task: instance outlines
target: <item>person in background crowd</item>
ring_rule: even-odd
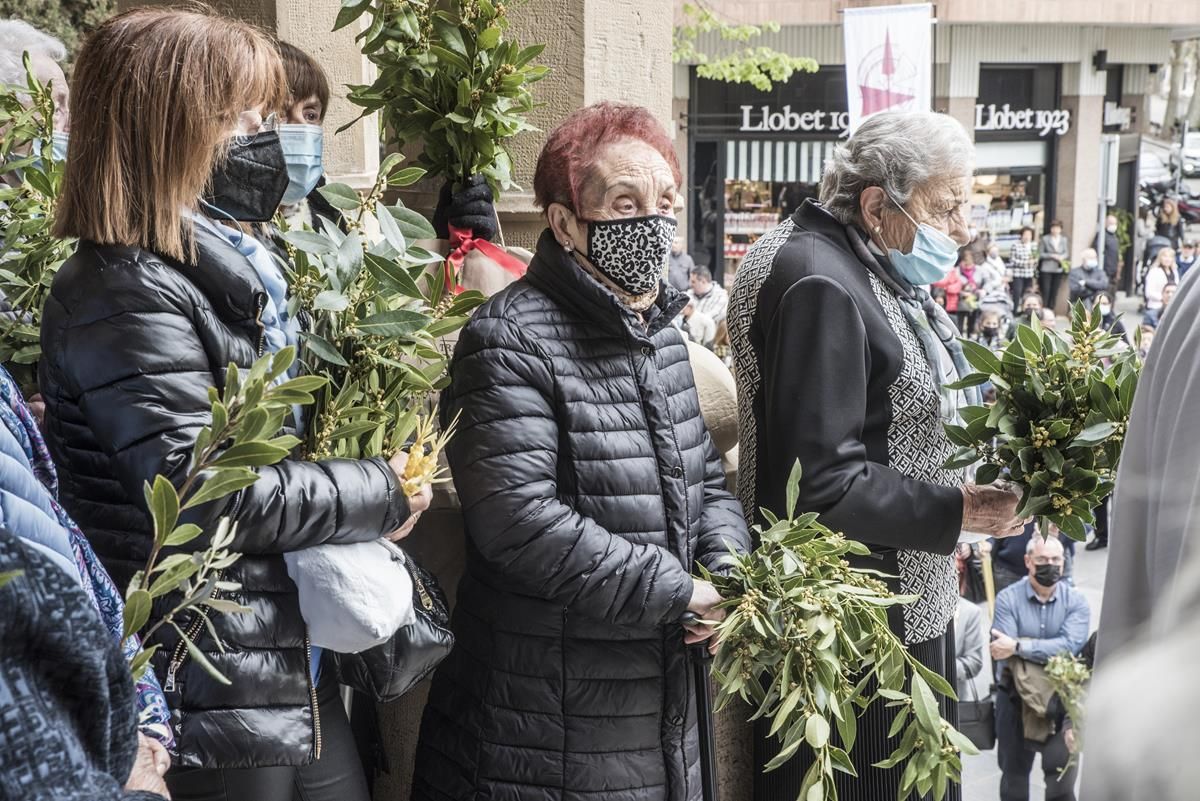
[[[976,280],[979,290],[981,312],[994,311],[1006,318],[1012,315],[1014,306],[1008,283],[1007,267],[1000,255],[999,246],[993,243],[989,245],[986,259],[976,267]]]
[[[1098,254],[1094,248],[1086,248],[1081,255],[1081,263],[1071,269],[1069,274],[1070,294],[1071,303],[1082,301],[1090,308],[1093,304],[1097,295],[1107,291],[1109,284],[1108,277],[1099,263]]]
[[[1037,262],[1035,255],[1034,230],[1028,226],[1021,229],[1019,242],[1013,243],[1010,252],[1008,274],[1010,278],[1010,289],[1014,303],[1014,308],[1020,306],[1025,295],[1031,288],[1036,289],[1034,281],[1036,272]]]
[[[69,101],[70,97],[69,85],[60,64],[67,60],[68,52],[61,40],[42,32],[25,21],[13,18],[0,21],[0,85],[25,87],[27,75],[23,60],[25,52],[29,54],[32,73],[39,82],[48,85],[54,106],[53,121],[54,132],[62,134],[61,140],[55,136],[55,155],[59,158],[65,158],[66,148],[66,135],[70,129]]]
[[[697,311],[695,301],[689,298],[687,304],[675,321],[679,328],[683,331],[690,341],[711,349],[716,338],[717,332],[717,326],[707,314]]]
[[[1154,319],[1157,320],[1157,314],[1163,307],[1163,291],[1167,285],[1180,283],[1175,251],[1164,247],[1158,252],[1157,259],[1146,274],[1144,285],[1144,298],[1146,313],[1155,313]]]
[[[1034,318],[1041,320],[1044,309],[1041,296],[1034,289],[1024,296],[1021,303],[1021,314],[1012,321],[1006,334],[1006,338],[1010,341],[1015,339],[1018,324],[1031,325]]]
[[[1194,241],[1189,240],[1182,243],[1180,254],[1176,260],[1179,278],[1181,282],[1195,262],[1197,257],[1197,247]]]
[[[959,308],[964,336],[972,336],[976,329],[979,315],[980,299],[979,273],[972,256],[968,253],[960,257],[960,262],[957,269],[963,279],[963,288],[959,301]]]
[[[1042,237],[1039,253],[1038,282],[1039,290],[1049,308],[1056,308],[1059,296],[1059,292],[1064,276],[1070,270],[1069,263],[1070,245],[1069,240],[1063,233],[1062,221],[1055,220],[1051,223],[1049,233]]]
[[[1143,316],[1143,322],[1147,325],[1157,328],[1166,312],[1172,300],[1177,292],[1179,286],[1175,283],[1168,283],[1161,289],[1161,306],[1156,310],[1147,309]]]
[[[1096,520],[1092,540],[1085,545],[1085,550],[1092,551],[1103,549],[1108,546],[1108,540],[1110,517],[1110,498],[1106,498],[1094,512]]]
[[[62,497],[120,587],[145,563],[154,539],[142,488],[158,474],[180,483],[201,429],[211,424],[209,387],[223,388],[227,364],[248,368],[260,354],[296,343],[299,324],[289,314],[283,269],[252,237],[216,220],[270,221],[289,182],[272,112],[287,100],[287,84],[274,43],[249,24],[204,12],[142,7],[110,18],[87,38],[75,66],[86,81],[71,97],[77,133],[67,163],[54,233],[79,239],[78,250],[58,270],[45,306],[39,379],[48,404],[46,437],[64,479]],[[407,500],[400,484],[406,458],[380,459],[285,460],[256,470],[259,479],[232,497],[191,510],[184,518],[210,533],[221,516],[234,515],[239,523],[230,549],[243,555],[223,576],[242,585],[238,598],[253,611],[212,621],[226,646],[221,654],[202,630],[198,641],[232,683],[222,688],[187,653],[174,630],[163,627],[154,659],[171,706],[179,758],[167,781],[175,799],[290,801],[296,791],[309,800],[366,801],[367,791],[332,670],[321,670],[320,649],[312,649],[282,554],[314,545],[405,537],[429,501],[429,492]]]
[[[1098,233],[1093,248],[1099,253],[1103,253],[1103,264],[1104,270],[1109,279],[1110,288],[1115,285],[1119,270],[1119,258],[1118,219],[1111,214],[1106,217],[1104,230]]]
[[[932,283],[930,287],[942,290],[945,298],[944,307],[947,312],[955,321],[955,326],[961,334],[967,313],[961,307],[960,300],[966,288],[966,282],[960,265],[956,265],[943,279]],[[969,254],[962,257],[969,259]]]
[[[1132,264],[1141,265],[1144,256],[1148,240],[1155,235],[1155,224],[1152,209],[1144,208],[1139,211],[1135,222],[1133,234],[1133,245]]]
[[[1043,538],[1037,521],[1026,524],[1022,533],[1013,537],[986,540],[980,543],[981,550],[992,554],[993,572],[997,592],[1019,581],[1026,572],[1024,559],[1029,540],[1035,537]],[[1056,526],[1050,525],[1051,535],[1059,540],[1063,547],[1065,554],[1064,577],[1070,580],[1073,576],[1073,565],[1075,553],[1075,541],[1060,532]]]
[[[96,608],[56,551],[0,528],[0,575],[11,574],[0,580],[0,696],[3,700],[3,714],[0,718],[0,795],[24,801],[163,801],[169,796],[162,777],[170,763],[163,746],[152,747],[138,734],[135,691],[125,654],[98,617]]]
[[[1173,198],[1165,198],[1162,203],[1156,227],[1156,235],[1164,237],[1171,241],[1171,247],[1178,252],[1184,233],[1184,224],[1179,211],[1177,201]]]
[[[961,701],[971,697],[969,688],[983,669],[985,643],[983,614],[979,606],[960,596],[957,601],[953,630],[955,638],[956,660],[956,693]]]
[[[960,122],[932,112],[888,113],[873,115],[827,160],[819,204],[811,202],[755,242],[738,270],[731,300],[730,322],[742,423],[739,491],[747,511],[785,509],[787,475],[797,460],[805,467],[798,507],[820,513],[825,523],[873,549],[862,561],[891,576],[890,587],[920,595],[890,623],[916,659],[942,676],[953,676],[955,656],[951,628],[958,595],[953,553],[962,530],[1001,535],[1021,532],[1014,493],[1002,486],[969,484],[965,473],[943,467],[954,450],[943,427],[973,393],[946,389],[967,369],[954,326],[922,287],[940,281],[956,266],[959,248],[967,243],[974,147]],[[890,753],[890,712],[872,706],[859,716],[857,742],[851,756],[860,778],[833,777],[843,801],[895,798],[903,770],[873,767]],[[813,757],[803,749],[793,761],[755,778],[755,801],[794,800]],[[759,769],[777,750],[760,721],[755,756]],[[943,714],[954,720],[953,702],[943,698]],[[952,786],[948,798],[957,799],[960,789]]]
[[[551,132],[537,162],[532,188],[548,222],[527,273],[475,311],[459,339],[440,406],[443,424],[460,419],[446,452],[462,505],[468,548],[452,624],[458,642],[434,678],[420,728],[412,801],[443,801],[448,798],[515,799],[619,798],[646,801],[699,801],[701,795],[694,709],[685,643],[718,644],[709,625],[680,628],[686,610],[709,622],[723,617],[714,585],[692,576],[695,564],[722,571],[730,550],[747,551],[751,542],[741,506],[727,491],[720,457],[704,424],[685,342],[671,323],[687,300],[664,282],[663,268],[675,230],[675,200],[681,177],[671,139],[647,108],[604,102],[578,110]]]
[[[978,333],[974,340],[994,351],[1002,350],[1009,342],[1004,337],[1001,314],[993,310],[982,311]]]
[[[678,234],[673,240],[669,258],[668,281],[672,288],[681,292],[688,292],[690,285],[690,278],[692,271],[696,266],[692,256],[685,251],[685,238]]]
[[[1051,657],[1061,654],[1076,655],[1089,637],[1090,610],[1086,597],[1063,581],[1064,551],[1058,539],[1045,540],[1036,535],[1028,542],[1025,560],[1026,576],[997,594],[990,649],[997,670],[996,711],[997,757],[1001,773],[1000,801],[1029,801],[1029,779],[1037,750],[1041,751],[1047,801],[1074,801],[1075,768],[1062,773],[1069,760],[1069,750],[1065,742],[1063,709],[1052,701],[1054,690],[1045,676],[1044,667]],[[1031,748],[1029,740],[1039,745]]]
[[[1139,326],[1140,345],[1138,349],[1140,358],[1145,361],[1151,350],[1155,337],[1156,330],[1153,326],[1144,323]]]
[[[984,262],[992,245],[989,234],[985,231],[980,231],[976,226],[971,226],[969,229],[970,240],[966,247],[960,251],[960,260],[963,254],[969,254],[973,264],[979,265]]]
[[[1058,318],[1053,309],[1047,308],[1042,311],[1041,318],[1042,327],[1048,330],[1053,330],[1057,328],[1058,322]]]
[[[714,282],[711,272],[705,267],[696,267],[691,270],[690,277],[690,289],[687,294],[690,299],[695,303],[696,310],[705,314],[711,318],[716,325],[720,326],[726,319],[729,300],[728,294],[724,288]]]
[[[1094,298],[1094,308],[1101,316],[1103,328],[1124,340],[1128,340],[1128,333],[1123,323],[1117,314],[1113,305],[1111,293],[1106,291],[1097,294]]]

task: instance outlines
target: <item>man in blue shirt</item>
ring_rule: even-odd
[[[1027,739],[1023,719],[1025,701],[1013,678],[1015,673],[1032,677],[1032,683],[1039,683],[1038,668],[1057,654],[1078,654],[1088,638],[1090,611],[1085,597],[1061,580],[1064,566],[1064,548],[1056,538],[1045,540],[1039,534],[1030,538],[1025,557],[1027,576],[997,595],[990,651],[1000,677],[996,699],[997,756],[1002,773],[1000,793],[1001,801],[1028,801],[1030,795],[1029,778],[1037,751],[1041,751],[1047,801],[1074,801],[1075,769],[1059,775],[1069,758],[1063,731],[1063,712],[1059,704],[1051,703],[1045,714],[1051,734],[1043,743]],[[1027,694],[1029,683],[1021,682]]]

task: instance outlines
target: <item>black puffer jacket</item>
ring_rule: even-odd
[[[702,419],[684,340],[669,323],[683,304],[682,296],[664,285],[646,327],[576,265],[546,232],[526,276],[479,309],[459,341],[442,409],[444,419],[462,413],[448,456],[465,513],[468,567],[459,587],[453,623],[458,645],[436,676],[420,733],[413,800],[490,799],[513,801],[695,801],[700,795],[692,686],[679,621],[691,598],[694,561],[716,569],[729,546],[744,551],[749,540],[740,505],[726,490],[724,472]]]
[[[43,315],[40,387],[47,404],[47,440],[59,469],[63,500],[121,587],[143,563],[153,540],[141,488],[159,472],[180,483],[199,429],[210,422],[208,387],[223,387],[227,363],[248,367],[264,347],[258,313],[265,294],[259,278],[247,260],[216,234],[197,228],[198,263],[180,264],[143,250],[83,243],[57,274]],[[247,554],[225,573],[243,586],[238,599],[252,609],[251,613],[213,616],[228,653],[219,653],[204,632],[199,635],[201,648],[233,684],[220,686],[188,658],[173,632],[163,636],[153,663],[166,688],[183,766],[232,767],[307,763],[315,756],[318,724],[313,714],[307,638],[296,594],[280,554],[321,543],[371,540],[396,529],[408,515],[407,504],[388,465],[382,460],[335,460],[316,463],[291,460],[259,470],[259,480],[224,503],[201,508],[192,519],[211,533],[220,515],[230,514],[239,526],[232,550]],[[201,550],[203,539],[185,547]]]

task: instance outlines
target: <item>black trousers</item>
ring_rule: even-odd
[[[1037,751],[1026,742],[1023,732],[1021,703],[1014,691],[997,687],[995,717],[997,736],[997,760],[1002,773],[1000,792],[1000,801],[1028,801],[1030,797],[1030,776]],[[1064,731],[1060,720],[1059,730],[1041,749],[1046,801],[1074,801],[1077,767],[1062,773],[1062,768],[1068,763],[1070,755],[1065,743]]]
[[[1015,313],[1019,314],[1022,308],[1022,301],[1026,291],[1033,286],[1034,279],[1029,277],[1012,277],[1010,288],[1014,304]]]
[[[897,797],[905,763],[888,770],[874,768],[873,764],[887,759],[899,742],[899,737],[888,738],[887,733],[893,721],[895,710],[885,708],[884,703],[877,701],[859,716],[857,738],[850,757],[860,778],[854,778],[840,772],[835,772],[835,781],[840,801],[891,801]],[[755,722],[754,760],[756,770],[753,801],[796,801],[805,773],[812,763],[812,752],[805,746],[787,763],[777,770],[766,774],[762,773],[762,767],[779,752],[778,741],[766,737],[771,722],[768,717]],[[909,651],[918,661],[946,678],[952,686],[956,686],[953,627],[939,638],[909,646]],[[941,716],[957,727],[957,703],[938,695]],[[946,801],[962,801],[961,785],[951,783],[944,797]]]
[[[312,764],[300,767],[268,767],[248,769],[174,769],[166,778],[173,801],[370,801],[370,794],[337,683],[331,675],[332,671],[323,671],[323,680],[318,687],[322,740],[322,756]]]
[[[1064,274],[1062,273],[1055,273],[1041,272],[1038,279],[1039,285],[1039,290],[1043,298],[1045,308],[1054,309]]]
[[[1109,520],[1109,498],[1106,498],[1095,511],[1096,523],[1094,532],[1096,540],[1101,542],[1107,544],[1108,540]]]

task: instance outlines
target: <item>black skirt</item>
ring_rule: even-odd
[[[900,738],[887,738],[896,710],[886,708],[883,701],[876,701],[859,716],[856,742],[850,756],[859,778],[835,771],[835,781],[840,801],[893,801],[897,798],[905,762],[885,771],[872,765],[887,759],[898,744]],[[766,737],[771,722],[768,717],[756,722],[754,750],[756,770],[753,801],[796,801],[805,775],[813,760],[813,753],[805,746],[787,763],[774,771],[764,774],[761,769],[780,751],[777,739]],[[910,653],[917,661],[946,678],[951,686],[956,686],[953,627],[937,638],[909,646]],[[957,703],[938,694],[939,706],[944,719],[957,727]],[[951,783],[944,801],[961,801],[961,786]]]

